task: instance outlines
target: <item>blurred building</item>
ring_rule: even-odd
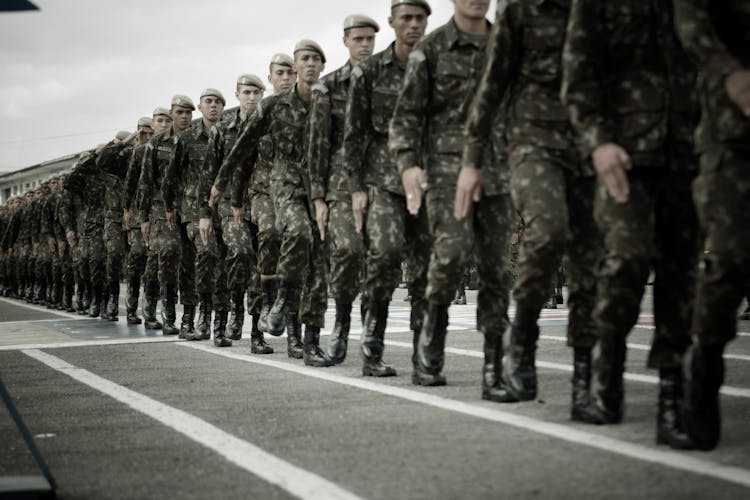
[[[75,153],[67,156],[51,160],[12,172],[0,174],[0,204],[6,203],[8,199],[24,194],[27,191],[36,188],[51,176],[63,173],[68,172],[79,157],[79,153]]]

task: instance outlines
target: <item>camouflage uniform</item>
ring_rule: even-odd
[[[686,50],[693,56],[701,70],[698,91],[702,109],[702,120],[696,132],[696,139],[700,158],[700,173],[693,185],[693,194],[702,227],[706,234],[706,249],[699,269],[692,327],[694,343],[684,360],[687,379],[684,416],[688,433],[700,449],[712,449],[719,443],[721,424],[719,405],[719,390],[724,378],[723,352],[725,344],[736,336],[736,313],[750,282],[750,228],[747,223],[747,211],[750,201],[750,120],[729,97],[725,85],[727,77],[736,71],[750,69],[750,11],[747,2],[732,0],[675,0],[676,25]]]
[[[52,233],[55,239],[57,247],[59,270],[53,270],[53,274],[57,283],[58,281],[62,301],[58,309],[64,309],[68,312],[75,312],[72,301],[75,284],[71,250],[66,240],[65,229],[61,215],[65,194],[61,185],[55,193],[54,199],[53,216],[53,228]]]
[[[505,278],[507,253],[502,250],[507,247],[511,230],[513,213],[508,188],[508,175],[489,142],[485,148],[485,160],[483,164],[483,199],[475,205],[467,218],[457,221],[454,215],[455,193],[464,141],[463,126],[484,65],[487,37],[469,37],[460,33],[453,19],[429,34],[416,45],[411,53],[403,87],[391,121],[389,147],[396,157],[401,172],[415,166],[424,167],[427,183],[426,206],[433,243],[428,272],[426,296],[429,303],[427,318],[419,336],[414,369],[420,384],[445,383],[442,375],[443,353],[448,317],[448,307],[455,295],[455,286],[461,279],[472,253],[476,250],[480,280],[477,313],[479,330],[485,334],[485,345],[498,345],[508,323],[509,284]],[[487,109],[491,114],[497,105]]]
[[[637,321],[645,284],[652,266],[656,276],[654,290],[655,335],[648,361],[650,367],[659,368],[662,381],[680,390],[679,371],[681,357],[688,345],[694,271],[697,255],[697,223],[689,187],[697,168],[691,138],[696,114],[692,94],[695,83],[695,72],[682,50],[674,32],[671,2],[662,0],[632,0],[606,4],[593,0],[574,0],[571,7],[564,56],[562,95],[578,135],[583,155],[588,158],[599,145],[615,142],[630,155],[633,167],[627,174],[631,190],[627,202],[618,204],[600,182],[595,197],[595,218],[605,238],[605,254],[597,272],[598,291],[594,320],[600,343],[599,356],[595,363],[595,399],[590,417],[597,422],[617,422],[622,418],[623,398],[622,375],[626,350],[625,337]],[[660,408],[663,401],[664,391],[660,391]]]

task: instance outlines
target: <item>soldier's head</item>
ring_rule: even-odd
[[[172,98],[170,114],[173,122],[172,125],[175,132],[180,132],[187,129],[192,119],[192,112],[196,109],[191,99],[184,95],[176,95]]]
[[[142,117],[137,121],[138,144],[144,144],[150,140],[154,133],[152,126],[153,119],[149,117]]]
[[[276,93],[287,90],[293,86],[297,76],[294,69],[294,60],[288,55],[282,53],[278,53],[273,56],[270,64],[268,80]]]
[[[261,79],[257,76],[253,74],[245,74],[238,77],[237,82],[235,95],[239,102],[241,110],[245,113],[253,111],[257,105],[262,100],[266,88]]]
[[[374,51],[376,34],[380,29],[378,23],[368,16],[362,15],[349,15],[344,22],[344,33],[343,42],[349,51],[350,60],[352,64],[357,64],[371,55]]]
[[[221,92],[214,88],[206,88],[201,94],[198,109],[202,114],[204,121],[212,125],[216,123],[220,118],[226,103],[225,99]]]
[[[172,122],[171,114],[169,109],[161,107],[158,107],[154,109],[152,116],[152,127],[154,134],[158,134],[165,130],[171,126]]]
[[[475,21],[484,19],[489,8],[490,0],[454,0],[454,16],[458,18],[462,18],[468,21]]]
[[[391,14],[388,20],[390,26],[394,29],[396,40],[408,46],[414,46],[424,34],[427,26],[428,18],[431,13],[430,7],[426,0],[392,0]]]
[[[296,44],[294,52],[294,67],[299,79],[307,84],[312,85],[317,82],[324,68],[326,60],[325,55],[320,45],[311,40],[304,39]]]

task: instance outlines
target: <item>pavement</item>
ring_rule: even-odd
[[[362,378],[359,351],[360,322],[354,318],[348,358],[340,367],[310,368],[286,356],[286,338],[266,337],[276,353],[264,356],[250,354],[248,323],[245,336],[231,348],[216,349],[211,342],[186,342],[118,322],[88,319],[0,298],[0,375],[58,484],[58,499],[158,498],[485,499],[510,498],[561,499],[600,498],[750,498],[750,322],[739,322],[740,336],[728,346],[726,383],[722,393],[723,433],[721,445],[712,452],[677,452],[655,444],[657,374],[645,366],[654,323],[647,293],[639,323],[629,337],[626,385],[626,414],[623,424],[597,427],[569,421],[571,353],[565,342],[567,309],[543,310],[537,361],[541,389],[536,401],[514,404],[498,404],[480,400],[482,339],[475,326],[476,292],[468,293],[469,305],[451,307],[445,370],[448,386],[426,389],[411,385],[411,335],[408,330],[409,306],[398,289],[391,307],[384,359],[398,370],[398,377],[384,379]],[[40,474],[6,410],[0,405],[0,489],[12,479]],[[331,302],[321,344],[325,344],[334,319]]]

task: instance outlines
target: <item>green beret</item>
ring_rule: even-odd
[[[140,127],[151,127],[152,125],[152,118],[148,117],[140,117],[138,121],[137,126]]]
[[[172,97],[171,106],[178,106],[190,109],[192,112],[196,109],[194,104],[192,100],[188,96],[182,95],[176,95]]]
[[[265,91],[266,88],[261,79],[257,76],[253,74],[243,74],[238,77],[237,81],[237,85],[241,85],[254,86],[261,90]]]
[[[391,9],[401,5],[412,5],[424,8],[426,11],[428,16],[431,15],[431,8],[426,0],[391,0]]]
[[[324,64],[326,63],[326,58],[324,53],[322,49],[319,44],[314,41],[308,39],[304,39],[299,41],[296,45],[294,49],[294,53],[296,57],[297,52],[305,50],[316,52],[321,56],[321,59]]]
[[[226,101],[224,97],[220,91],[214,88],[207,88],[205,89],[204,89],[200,96],[201,100],[204,97],[208,96],[212,96],[217,98],[221,101],[224,106],[226,105]]]
[[[118,131],[115,137],[117,140],[122,141],[128,138],[131,134],[130,132],[126,131]]]
[[[272,57],[271,64],[274,64],[284,66],[292,67],[294,62],[293,58],[285,54],[281,53],[277,53]]]
[[[162,107],[159,107],[155,108],[152,114],[153,118],[159,115],[163,115],[169,117],[171,120],[171,117],[170,110],[166,108]]]
[[[358,14],[354,14],[347,17],[344,22],[344,30],[345,32],[351,29],[358,28],[364,28],[368,27],[373,28],[375,32],[379,32],[380,28],[377,22],[371,18],[365,15]]]

